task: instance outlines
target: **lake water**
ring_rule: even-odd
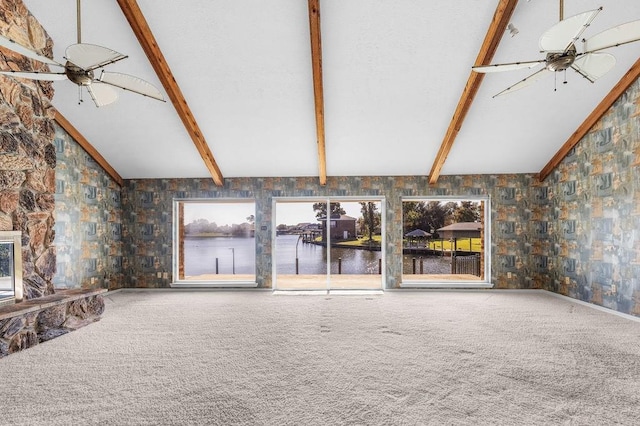
[[[190,276],[216,273],[216,258],[218,261],[218,274],[231,274],[235,271],[236,274],[255,274],[255,238],[215,237],[217,238],[185,238],[184,243],[184,261],[185,275]]]
[[[295,274],[296,243],[298,247],[299,274],[326,274],[327,264],[327,251],[325,247],[313,244],[298,242],[298,235],[281,235],[276,237],[276,273],[281,274]],[[338,258],[341,258],[341,268],[342,274],[378,274],[379,260],[382,256],[382,252],[355,249],[331,248],[331,273],[338,274]]]
[[[416,273],[420,275],[420,263],[422,260],[423,266],[423,274],[451,274],[451,257],[433,256],[424,256],[421,260],[420,256],[410,254],[412,255],[403,255],[403,274],[413,274],[413,258],[416,258]]]
[[[188,238],[184,240],[185,275],[189,276],[216,273],[216,257],[218,260],[218,274],[232,274],[235,270],[235,274],[255,274],[255,238],[218,237],[216,238]],[[276,237],[276,251],[275,256],[276,272],[280,274],[295,274],[296,244],[298,249],[299,274],[326,274],[327,262],[327,252],[326,247],[298,242],[298,235],[281,235]],[[372,251],[353,249],[331,248],[331,273],[338,274],[338,258],[342,258],[342,274],[378,274],[378,265],[383,253],[379,251]],[[450,257],[424,257],[423,270],[425,274],[450,274]],[[415,255],[403,255],[403,273],[408,274],[412,273],[412,259]],[[419,272],[419,260],[416,271]]]

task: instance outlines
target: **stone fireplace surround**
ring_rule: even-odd
[[[20,351],[57,337],[99,320],[104,310],[104,300],[102,295],[107,289],[88,290],[80,289],[57,291],[55,294],[25,301],[11,305],[0,307],[0,358],[15,352]]]
[[[57,162],[54,141],[55,130],[53,122],[55,111],[50,102],[54,92],[52,82],[18,79],[2,76],[0,83],[0,231],[21,231],[22,286],[24,301],[0,307],[0,357],[35,345],[74,330],[99,319],[104,309],[104,301],[101,294],[107,290],[55,290],[52,281],[56,271],[56,255],[54,223],[56,176],[55,171]],[[1,34],[47,56],[51,55],[53,43],[41,25],[29,12],[21,0],[1,0],[0,27]],[[29,65],[35,70],[47,71],[46,66],[9,50],[3,49],[0,61],[1,69],[22,69]]]

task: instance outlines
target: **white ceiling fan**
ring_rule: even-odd
[[[583,51],[579,53],[575,44],[603,8],[587,11],[565,19],[563,18],[564,2],[560,0],[560,21],[541,35],[539,42],[540,52],[546,54],[544,58],[539,60],[477,66],[472,67],[473,71],[481,73],[499,72],[527,68],[534,68],[540,65],[544,67],[513,85],[494,95],[495,97],[510,93],[528,86],[549,74],[554,72],[565,71],[570,68],[592,82],[605,74],[612,69],[616,62],[615,57],[608,53],[600,52],[605,49],[622,45],[640,40],[640,20],[629,22],[609,29],[599,33],[588,39],[582,39],[583,45]]]
[[[1,70],[0,74],[35,80],[55,81],[67,79],[76,84],[79,91],[79,101],[82,102],[82,88],[85,87],[97,107],[105,106],[114,102],[118,99],[118,94],[114,87],[129,91],[158,100],[165,101],[162,93],[152,84],[140,78],[122,73],[103,71],[103,67],[126,58],[127,56],[106,47],[81,42],[81,15],[80,0],[77,0],[77,43],[67,47],[65,51],[65,64],[55,61],[19,44],[13,40],[0,36],[0,45],[24,56],[57,68],[62,70],[48,72],[20,70]],[[99,72],[99,76],[95,75]]]

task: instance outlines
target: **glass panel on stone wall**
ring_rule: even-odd
[[[483,199],[425,198],[403,199],[402,205],[403,235],[403,258],[402,283],[419,282],[437,282],[442,284],[457,282],[481,282],[486,281],[484,264],[486,260],[485,245],[485,219],[488,200]]]
[[[183,201],[178,203],[178,281],[199,282],[224,282],[235,283],[242,282],[255,283],[256,277],[255,205],[254,201]]]

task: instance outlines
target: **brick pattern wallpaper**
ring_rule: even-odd
[[[122,209],[120,199],[121,190],[119,185],[93,160],[91,156],[60,127],[56,125],[54,145],[56,150],[57,162],[55,187],[56,221],[57,273],[53,279],[54,288],[104,288],[111,289],[120,288],[122,281]]]
[[[484,175],[478,176],[442,177],[437,186],[430,186],[426,177],[330,177],[326,186],[319,186],[317,178],[242,178],[226,179],[224,187],[216,187],[210,179],[126,180],[122,195],[123,219],[123,234],[126,287],[168,287],[171,281],[172,263],[172,199],[177,198],[250,198],[256,201],[256,238],[257,242],[256,265],[257,280],[260,287],[271,287],[272,197],[382,196],[386,197],[386,271],[387,279],[386,288],[399,287],[402,268],[402,196],[491,196],[492,224],[492,278],[496,286],[504,288],[540,288],[546,271],[530,270],[523,267],[534,254],[523,241],[523,233],[528,232],[528,225],[521,220],[528,215],[529,204],[521,201],[529,197],[529,190],[534,187],[535,178],[530,175]],[[158,272],[169,272],[169,279],[158,278]]]
[[[549,264],[550,278],[545,284],[545,288],[585,301],[640,316],[640,81],[636,81],[563,161],[548,181],[547,197],[549,201],[548,227],[553,230],[552,260]]]

